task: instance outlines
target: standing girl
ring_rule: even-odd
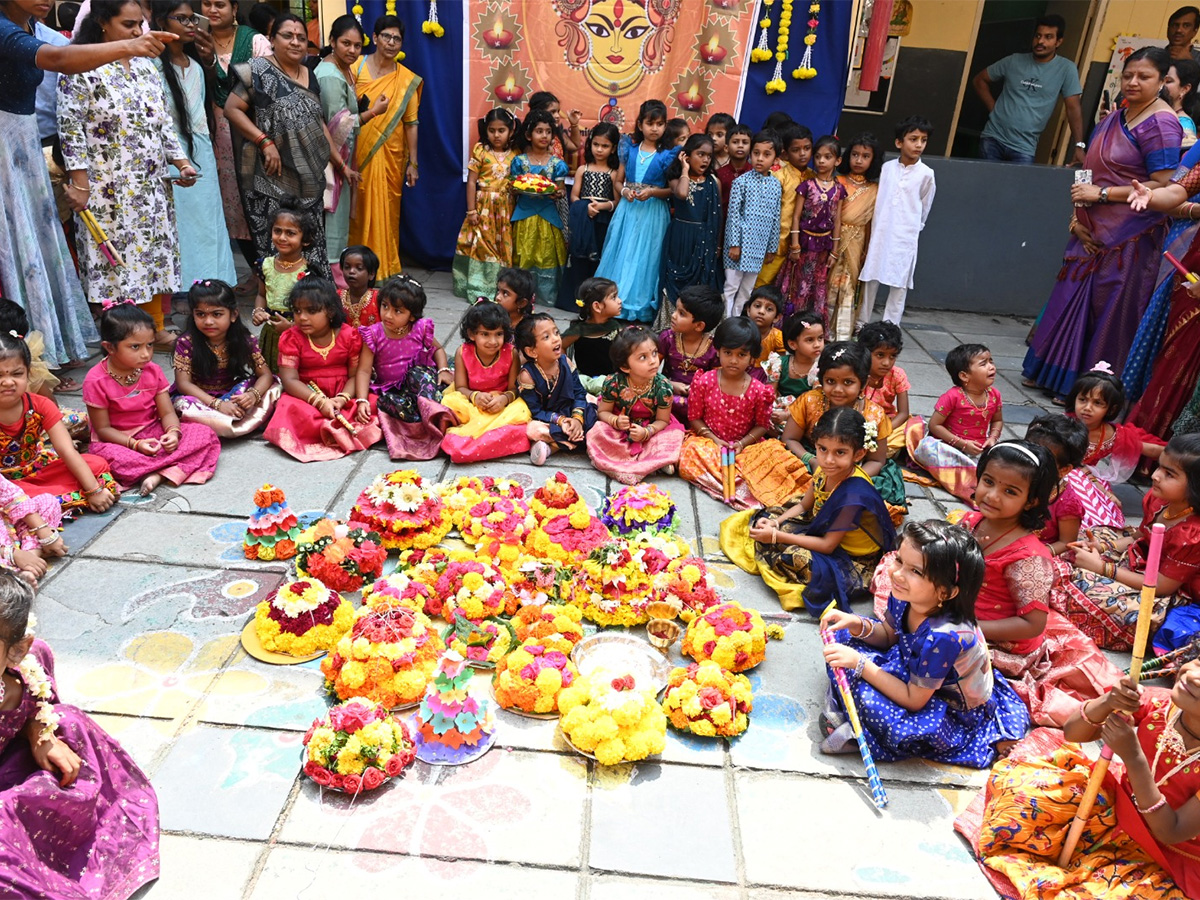
[[[339,268],[347,287],[338,292],[349,325],[358,328],[369,326],[379,321],[379,311],[375,284],[380,262],[377,255],[369,248],[361,245],[345,247],[339,258]]]
[[[847,196],[847,190],[836,178],[836,169],[841,161],[841,149],[837,138],[829,134],[817,139],[813,155],[814,177],[801,183],[797,189],[796,203],[792,221],[789,260],[780,274],[778,283],[784,295],[785,315],[790,315],[793,311],[811,309],[827,319],[827,291],[829,268],[840,257],[842,200]]]
[[[375,396],[353,399],[351,395],[363,341],[358,331],[345,323],[345,315],[332,281],[310,277],[292,288],[289,304],[295,322],[279,339],[279,363],[283,392],[264,434],[265,439],[302,462],[337,459],[372,446],[382,435],[375,414]]]
[[[474,145],[468,167],[467,197],[469,206],[460,232],[452,265],[453,290],[455,295],[472,302],[490,292],[501,269],[513,263],[513,199],[509,187],[509,175],[513,155],[512,146],[518,122],[507,110],[498,107],[491,110],[478,124],[480,140]]]
[[[724,499],[721,448],[734,450],[736,454],[735,494],[729,504],[735,509],[779,505],[803,493],[811,479],[806,469],[777,439],[762,440],[769,428],[774,389],[747,374],[761,350],[758,328],[745,316],[722,320],[711,338],[718,355],[717,368],[696,374],[688,393],[689,434],[685,437],[680,456],[680,475],[714,497]]]
[[[870,225],[873,217],[883,159],[882,148],[878,140],[871,133],[863,133],[851,141],[848,152],[844,154],[838,179],[846,193],[841,205],[841,240],[837,250],[838,256],[828,272],[827,309],[831,337],[835,340],[848,340],[853,331],[860,270],[865,257]]]
[[[431,459],[437,454],[446,429],[457,423],[454,417],[438,400],[443,386],[454,382],[444,349],[436,339],[432,320],[422,317],[427,300],[422,286],[406,274],[386,279],[378,293],[380,322],[360,329],[362,344],[355,383],[356,406],[374,396],[378,398],[379,421],[392,459]]]
[[[720,530],[721,548],[734,563],[752,574],[756,573],[777,593],[784,610],[807,608],[812,615],[819,615],[832,597],[846,611],[855,595],[862,592],[883,553],[893,548],[895,535],[887,506],[860,465],[866,454],[864,446],[866,422],[860,413],[848,407],[828,410],[816,424],[812,436],[817,449],[818,467],[801,501],[787,509],[779,506],[736,514],[723,522]]]
[[[280,336],[291,326],[290,295],[297,283],[308,274],[305,250],[315,239],[315,226],[310,214],[284,204],[275,216],[271,232],[271,240],[277,254],[263,259],[259,267],[258,291],[251,323],[260,327],[259,342],[262,354],[270,370],[277,373],[279,369],[278,357]]]
[[[675,308],[675,302],[684,288],[697,285],[721,289],[724,276],[718,261],[721,230],[720,184],[712,173],[713,142],[706,134],[691,135],[666,172],[670,193],[669,199],[671,215],[664,242],[658,291],[662,297],[656,324],[658,328],[667,327]]]
[[[536,312],[522,320],[515,333],[515,345],[526,361],[518,375],[517,385],[533,419],[527,429],[531,443],[531,461],[536,465],[543,465],[550,453],[563,449],[574,450],[584,443],[586,433],[596,424],[596,412],[574,370],[562,355],[562,340],[552,316]]]
[[[902,529],[899,550],[890,560],[891,590],[883,616],[878,621],[835,609],[822,622],[823,629],[847,631],[850,642],[825,645],[824,658],[831,669],[823,719],[828,729],[820,746],[824,753],[856,752],[857,742],[833,676],[833,668],[852,671],[851,690],[869,747],[877,760],[891,761],[913,757],[977,768],[988,768],[1007,744],[1023,737],[1029,726],[1029,713],[1002,675],[992,672],[986,641],[976,621],[976,599],[986,571],[978,543],[961,528],[936,520],[909,523]]]
[[[599,395],[597,424],[587,435],[587,448],[594,467],[624,484],[635,484],[660,469],[672,475],[679,460],[684,433],[683,425],[671,415],[672,390],[670,384],[658,371],[660,361],[655,336],[650,330],[640,326],[632,326],[623,330],[610,345],[611,364],[619,370],[606,379]]]
[[[512,216],[514,265],[529,270],[537,280],[537,295],[547,302],[558,296],[559,283],[566,260],[566,247],[563,232],[564,224],[554,200],[562,194],[568,170],[565,161],[551,151],[554,118],[546,111],[536,111],[529,114],[523,124],[522,151],[510,163],[510,174],[514,179],[525,174],[543,175],[555,184],[555,193],[537,195],[518,192]]]
[[[621,192],[624,182],[616,152],[620,134],[615,125],[602,121],[592,129],[584,150],[584,164],[575,171],[568,217],[568,262],[556,304],[561,309],[574,311],[580,285],[595,274],[617,198]]]
[[[1123,384],[1104,362],[1077,378],[1067,397],[1066,406],[1088,429],[1088,448],[1084,463],[1095,475],[1110,484],[1124,482],[1133,474],[1141,457],[1159,459],[1165,442],[1134,425],[1115,421],[1125,409],[1126,397]]]
[[[83,383],[83,399],[88,409],[92,438],[91,451],[109,462],[113,476],[126,488],[140,481],[140,495],[149,495],[164,479],[174,487],[186,483],[203,484],[214,474],[221,447],[216,433],[207,426],[189,423],[181,425],[170,399],[168,383],[160,367],[153,362],[154,321],[146,312],[129,302],[118,301],[107,306],[100,316],[100,330],[105,359],[89,371]]]
[[[508,312],[496,302],[482,301],[470,307],[464,315],[460,328],[463,344],[456,350],[454,369],[455,385],[444,392],[442,402],[455,415],[458,425],[447,430],[441,447],[455,463],[476,462],[529,451],[529,443],[525,428],[531,418],[529,408],[516,394],[516,383],[519,367],[512,340],[512,332]]]
[[[258,343],[241,320],[232,288],[223,281],[206,280],[193,284],[188,293],[190,316],[186,331],[177,341],[174,350],[175,384],[172,389],[174,407],[182,422],[193,422],[208,426],[221,437],[240,437],[253,433],[265,424],[279,398],[281,389],[258,349]]]
[[[1007,676],[1030,710],[1035,724],[1062,727],[1082,702],[1098,696],[1119,679],[1120,673],[1099,650],[1093,641],[1051,606],[1060,607],[1061,587],[1054,573],[1050,552],[1038,537],[1058,475],[1052,456],[1044,447],[1020,441],[1007,441],[985,450],[978,465],[977,511],[964,514],[960,523],[975,536],[983,552],[987,571],[975,606],[980,628],[991,648],[994,666]],[[876,585],[876,611],[887,601],[886,572]]]
[[[666,171],[679,151],[662,143],[668,111],[660,100],[647,100],[641,104],[632,136],[622,137],[617,154],[626,174],[621,197],[625,202],[617,210],[610,225],[596,275],[615,281],[624,300],[627,320],[648,323],[655,316],[662,249],[669,219]]]
[[[613,340],[627,324],[621,317],[622,303],[616,284],[608,279],[594,277],[585,280],[580,286],[576,303],[580,317],[570,323],[562,338],[562,346],[567,349],[583,384],[590,394],[598,394],[606,377],[614,374],[614,365],[610,353]]]

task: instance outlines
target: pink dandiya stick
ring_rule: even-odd
[[[1190,283],[1197,283],[1200,279],[1196,274],[1191,272],[1172,254],[1169,251],[1162,254],[1172,266]]]
[[[1150,628],[1157,585],[1162,546],[1165,529],[1163,523],[1157,523],[1152,527],[1131,659],[1130,675],[1135,685],[1139,682]],[[1057,861],[1058,868],[1065,869],[1073,854],[1088,819],[1113,756],[1113,750],[1105,744],[1092,771]]]

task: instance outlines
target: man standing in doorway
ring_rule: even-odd
[[[1025,164],[1033,164],[1038,141],[1050,118],[1060,95],[1064,99],[1074,150],[1070,163],[1082,165],[1085,155],[1080,97],[1082,92],[1076,67],[1069,59],[1056,55],[1065,35],[1065,21],[1059,15],[1049,15],[1038,19],[1030,53],[1013,54],[980,71],[973,79],[973,87],[989,111],[989,118],[980,138],[980,152],[984,159]],[[1003,89],[998,99],[993,95],[991,85],[1003,81]]]
[[[1166,50],[1173,59],[1191,58],[1200,64],[1200,51],[1192,46],[1200,26],[1200,10],[1195,6],[1184,6],[1174,11],[1168,20],[1167,33],[1168,42]]]

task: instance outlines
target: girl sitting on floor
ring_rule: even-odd
[[[897,365],[896,361],[903,348],[902,332],[896,324],[885,321],[867,323],[859,332],[855,339],[866,348],[871,357],[871,371],[863,393],[865,397],[879,405],[891,420],[892,431],[887,442],[889,458],[894,458],[905,449],[905,430],[911,420],[909,400],[910,384],[904,369]]]
[[[82,394],[88,411],[92,436],[90,451],[108,461],[112,474],[120,485],[128,487],[140,482],[140,495],[147,496],[164,480],[175,487],[186,483],[203,484],[215,473],[221,443],[212,428],[194,423],[180,423],[171,401],[168,383],[161,368],[153,362],[155,328],[152,317],[130,301],[114,301],[103,310],[99,321],[101,342],[106,357],[85,376]]]
[[[187,293],[190,315],[186,331],[177,339],[174,349],[175,383],[172,390],[174,408],[182,421],[206,425],[223,438],[241,437],[253,433],[265,424],[280,396],[281,388],[260,353],[258,343],[241,320],[232,288],[222,280],[205,280],[194,283]]]
[[[576,301],[579,317],[571,322],[562,336],[562,343],[588,393],[598,395],[606,379],[616,371],[609,351],[615,338],[628,323],[620,318],[622,303],[616,283],[608,279],[593,277],[583,280],[578,289]]]
[[[460,326],[461,345],[456,352],[454,366],[455,385],[443,393],[442,402],[454,415],[459,424],[448,429],[441,447],[455,463],[483,461],[529,451],[529,443],[525,428],[531,418],[528,406],[515,394],[519,364],[513,343],[509,313],[496,302],[480,301],[467,309]]]
[[[891,591],[883,617],[876,620],[833,609],[822,621],[822,629],[843,630],[852,640],[823,647],[830,680],[826,695],[821,750],[826,753],[858,752],[857,742],[834,678],[834,667],[851,672],[850,686],[867,741],[877,762],[915,757],[974,768],[988,768],[1007,745],[1023,737],[1030,724],[1028,710],[1001,674],[993,672],[985,639],[975,620],[975,601],[986,571],[978,543],[962,528],[937,520],[907,523],[901,531],[898,552],[890,557]]]
[[[563,358],[562,338],[552,317],[544,313],[536,313],[525,317],[517,328],[515,336],[516,349],[526,360],[518,375],[517,385],[532,417],[527,433],[532,444],[530,454],[534,465],[543,465],[550,454],[562,450],[575,450],[584,443],[586,434],[596,423],[596,408],[589,401],[580,379],[568,361]]]
[[[280,370],[283,392],[263,437],[301,462],[338,459],[371,446],[383,436],[376,419],[376,399],[373,394],[356,400],[351,395],[363,342],[358,330],[345,323],[345,313],[332,282],[318,278],[308,278],[295,285],[288,302],[295,323],[280,337]]]
[[[804,496],[792,508],[773,507],[739,513],[724,520],[720,530],[721,546],[727,557],[745,571],[758,574],[777,593],[784,609],[806,608],[817,616],[832,598],[845,610],[855,594],[862,592],[883,553],[893,548],[895,534],[887,507],[860,464],[866,454],[865,421],[858,411],[843,407],[827,411],[812,430],[819,466]]]
[[[494,302],[502,307],[510,315],[510,329],[515,332],[516,327],[523,318],[533,312],[536,298],[537,279],[529,270],[512,267],[501,269],[497,279]]]
[[[1087,427],[1089,444],[1084,463],[1095,475],[1110,484],[1124,482],[1133,474],[1141,457],[1156,459],[1161,455],[1165,442],[1136,426],[1115,421],[1125,409],[1126,397],[1123,384],[1104,362],[1076,379],[1066,400],[1066,408]]]

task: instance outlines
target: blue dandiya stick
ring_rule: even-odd
[[[879,810],[887,807],[888,799],[859,718],[857,708],[851,692],[847,675],[843,669],[831,667],[845,708],[857,741],[871,791],[874,803]],[[831,630],[821,628],[821,637],[825,644],[837,643]],[[822,614],[822,618],[834,607],[836,603],[831,603]]]

